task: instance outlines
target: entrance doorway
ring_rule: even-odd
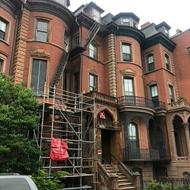
[[[101,132],[101,136],[102,152],[102,163],[105,164],[110,164],[111,162],[111,139],[112,133],[111,131],[102,129]]]

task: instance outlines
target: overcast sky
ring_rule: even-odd
[[[99,6],[104,9],[105,12],[102,14],[104,15],[110,12],[114,15],[115,15],[120,12],[132,12],[136,14],[140,19],[140,25],[141,25],[148,21],[151,22],[155,22],[153,23],[158,24],[163,21],[167,22],[172,28],[170,32],[172,34],[176,33],[175,32],[177,28],[183,31],[190,28],[190,0],[114,0],[94,0],[95,3]],[[85,4],[91,2],[91,0],[70,0],[71,3],[70,10],[75,11],[80,5]]]

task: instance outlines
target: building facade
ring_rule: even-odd
[[[86,5],[82,5],[73,13],[67,8],[70,4],[69,0],[29,0],[25,1],[17,0],[0,0],[0,71],[13,77],[15,83],[23,83],[25,87],[31,88],[41,104],[43,95],[48,92],[48,103],[55,104],[52,114],[47,115],[42,112],[43,123],[40,127],[42,131],[52,133],[45,127],[50,122],[61,121],[64,127],[69,126],[77,135],[63,136],[67,139],[72,138],[81,144],[76,146],[72,145],[73,151],[69,153],[75,155],[80,154],[80,160],[71,161],[67,166],[62,167],[57,163],[50,161],[49,157],[44,157],[44,166],[48,163],[50,167],[45,167],[51,173],[51,168],[64,170],[72,166],[73,171],[75,170],[74,163],[81,168],[71,176],[71,181],[76,178],[76,173],[80,174],[78,182],[82,184],[86,183],[100,189],[119,189],[126,185],[125,176],[131,181],[131,187],[141,188],[146,181],[163,177],[181,178],[186,174],[190,174],[190,131],[189,127],[190,121],[190,94],[188,88],[190,79],[189,75],[190,47],[190,30],[179,32],[173,37],[168,36],[170,27],[165,21],[159,24],[147,23],[139,28],[139,18],[132,12],[119,13],[115,16],[109,13],[102,17],[104,10],[93,2]],[[84,164],[85,150],[84,141],[80,141],[84,127],[88,133],[88,143],[91,135],[93,137],[92,150],[92,168],[88,167],[89,161]],[[72,117],[78,117],[82,125],[77,124],[77,119],[69,121],[72,108],[79,109],[71,102],[78,101],[77,94],[81,94],[92,99],[82,98],[86,105],[80,115],[72,112]],[[48,89],[61,89],[61,95],[54,102],[52,96]],[[115,175],[110,176],[110,172],[114,173],[116,167],[117,173],[123,177],[123,184]],[[86,175],[82,176],[84,167],[88,168],[93,177]],[[64,135],[64,131],[57,130],[56,137]],[[63,112],[62,116],[55,114],[57,109]],[[73,126],[81,126],[81,130],[75,131]],[[59,99],[64,97],[67,99],[67,104]],[[71,109],[63,111],[63,105]],[[61,127],[57,124],[51,124],[56,128]],[[42,135],[39,141],[43,144]],[[46,139],[54,136],[50,136],[46,135]],[[74,107],[69,107],[69,102]],[[68,102],[68,96],[72,99]],[[94,103],[88,103],[93,99]],[[140,176],[134,172],[139,172]],[[74,125],[70,124],[76,121]]]

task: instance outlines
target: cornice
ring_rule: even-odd
[[[77,25],[75,21],[75,18],[71,11],[64,6],[63,6],[58,3],[54,1],[35,0],[27,0],[29,1],[25,4],[25,8],[31,10],[29,11],[46,12],[52,14],[62,19],[69,27],[72,31],[75,31],[77,29]]]
[[[12,15],[15,17],[16,16],[20,13],[22,2],[21,0],[0,0],[0,7],[1,7],[6,10]]]
[[[161,32],[157,33],[155,35],[151,36],[144,40],[143,45],[142,43],[142,48],[145,49],[146,49],[157,44],[161,44],[166,48],[171,51],[173,51],[176,46],[176,44],[174,42]]]
[[[104,36],[108,35],[112,33],[113,33],[118,36],[126,36],[131,37],[135,39],[141,44],[145,38],[144,34],[139,30],[135,28],[129,26],[121,25],[117,25],[116,23],[112,22],[110,23],[103,28],[103,32],[102,30]]]

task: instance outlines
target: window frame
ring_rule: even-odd
[[[0,55],[0,73],[3,73],[4,71],[4,67],[5,61]]]
[[[171,71],[171,68],[170,57],[166,52],[164,55],[164,60],[165,68],[169,71]]]
[[[155,62],[154,55],[155,54],[151,53],[147,55],[146,58],[147,72],[150,72],[155,70]],[[150,62],[150,58],[152,57],[152,62]]]
[[[170,103],[173,103],[175,100],[174,87],[173,85],[169,84],[168,85],[168,92]]]
[[[5,31],[1,30],[1,29],[0,27],[0,32],[4,33],[3,34],[3,38],[0,37],[0,40],[7,41],[8,37],[8,30],[9,22],[5,19],[1,17],[0,18],[0,23],[1,21],[4,25],[5,23]],[[0,34],[0,36],[1,36],[1,35]]]
[[[150,95],[151,99],[157,97],[158,97],[158,88],[157,84],[153,84],[149,86],[150,91]],[[156,95],[153,95],[152,91],[153,92],[152,90],[155,86],[156,88],[155,87],[156,91],[156,94],[155,92]]]
[[[47,19],[41,18],[37,18],[36,21],[35,37],[35,40],[39,42],[44,42],[45,43],[49,42],[49,25],[50,21]],[[40,22],[47,23],[47,31],[42,30],[38,29],[38,23]],[[41,40],[38,34],[46,34],[46,40]]]
[[[95,43],[93,42],[94,43],[90,43],[88,49],[88,54],[90,58],[97,59],[97,47]]]
[[[41,62],[45,62],[46,66],[45,67],[44,82],[43,86],[44,84],[45,86],[46,81],[47,81],[48,61],[47,59],[43,59],[34,57],[35,58],[32,58],[31,66],[31,70],[30,74],[31,72],[30,83],[30,87],[35,95],[38,96],[43,96],[44,92],[44,88],[40,91],[38,87],[39,87],[38,85],[39,85],[39,78],[41,73],[38,69],[38,76],[37,83],[38,83],[37,87],[38,86],[36,89],[33,90],[32,84],[33,80],[32,81],[33,73],[33,64],[35,60],[40,61],[41,64],[44,64]],[[40,67],[41,68],[38,64],[38,68]]]
[[[121,44],[121,48],[122,60],[124,62],[132,62],[132,44],[126,42],[122,42]],[[128,50],[127,51],[129,50],[128,54],[127,52],[124,52],[124,46],[126,46]],[[125,57],[126,55],[126,59]]]
[[[89,85],[89,89],[90,93],[92,91],[98,91],[98,76],[96,74],[90,73],[89,74],[89,83],[88,87]],[[91,85],[91,77],[93,77],[93,85]]]
[[[129,18],[123,17],[121,19],[121,24],[128,26],[131,26],[131,23]],[[127,22],[124,20],[129,20]]]
[[[123,92],[124,96],[135,96],[135,90],[134,81],[134,77],[127,76],[123,76]],[[132,91],[127,91],[125,88],[125,87],[127,84],[125,86],[125,80],[129,80],[133,83],[130,83],[133,85],[129,86],[128,87],[128,88],[132,88]]]

